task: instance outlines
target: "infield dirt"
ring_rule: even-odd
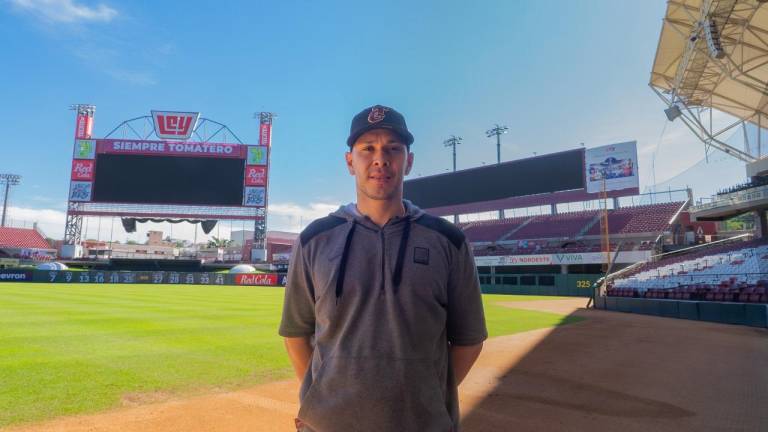
[[[494,338],[487,341],[480,359],[460,388],[463,430],[468,431],[661,431],[768,431],[768,330],[584,309],[585,299],[513,302],[505,306],[580,316],[587,319],[573,324]],[[218,393],[192,398],[167,400],[166,395],[126,395],[124,407],[104,413],[63,418],[47,422],[5,429],[9,432],[139,431],[145,432],[193,431],[293,431],[293,418],[297,410],[298,382],[290,379],[235,392]]]

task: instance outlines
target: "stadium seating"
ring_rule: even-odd
[[[574,238],[590,223],[594,222],[598,216],[598,211],[582,211],[584,212],[565,213],[550,215],[544,215],[536,216],[527,224],[511,235],[506,239],[532,239],[555,238]]]
[[[50,249],[51,247],[43,236],[36,229],[0,227],[0,247],[9,248],[27,248]]]
[[[600,252],[600,210],[596,210],[469,222],[458,224],[474,247],[475,256],[482,256],[512,254],[518,255],[531,254],[579,253]],[[683,201],[670,203],[646,205],[609,210],[609,232],[613,235],[619,235],[622,251],[638,250],[639,251],[652,250],[655,246],[653,239],[668,227],[670,221],[683,205]],[[615,251],[619,240],[613,239],[611,250]]]
[[[465,223],[459,225],[463,230],[470,242],[494,242],[498,240],[503,236],[512,231],[529,219],[529,217],[515,218],[499,219],[484,221],[480,221]]]
[[[620,208],[609,212],[608,220],[609,234],[647,233],[662,232],[669,224],[671,219],[679,210],[683,206],[684,202],[674,202],[670,203],[656,204]],[[596,224],[587,231],[586,235],[600,235],[600,225]]]
[[[0,227],[0,256],[24,260],[39,261],[49,261],[55,258],[55,251],[42,234],[36,227],[31,229],[24,228]]]
[[[600,236],[599,210],[575,212],[470,222],[460,224],[471,243],[497,243],[501,241],[530,240],[572,240],[586,236]],[[667,228],[671,219],[680,209],[684,203],[680,202],[655,204],[623,208],[609,211],[608,222],[610,234],[658,234]],[[640,250],[648,250],[654,246],[648,243],[641,243],[636,248]],[[534,250],[538,253],[543,247],[532,247],[528,250]],[[590,250],[579,250],[579,252],[594,251],[594,246],[589,246]],[[574,252],[572,248],[567,252]]]
[[[768,245],[764,239],[755,241],[726,244],[695,253],[647,264],[620,279],[614,280],[608,294],[612,296],[729,302],[760,303],[768,303]]]

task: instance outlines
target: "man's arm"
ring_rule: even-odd
[[[299,237],[294,244],[287,275],[287,281],[283,306],[282,318],[279,330],[279,334],[284,337],[284,343],[291,363],[299,380],[303,380],[312,357],[313,348],[311,344],[311,336],[315,330],[314,297],[314,290],[309,266],[307,266],[304,258],[301,237]]]
[[[451,345],[450,351],[456,384],[459,385],[464,379],[477,359],[482,349],[483,344],[481,341],[479,344],[463,346],[459,345]]]
[[[313,350],[312,346],[310,342],[310,337],[285,337],[284,340],[285,346],[297,377],[300,381],[303,380],[311,361]]]

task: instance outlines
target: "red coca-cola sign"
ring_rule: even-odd
[[[80,180],[89,181],[93,180],[94,174],[94,160],[76,160],[78,159],[72,161],[72,165],[71,180]]]
[[[275,273],[267,273],[265,274],[239,274],[235,275],[235,283],[239,285],[269,286],[278,286],[278,275]]]
[[[266,185],[267,171],[266,166],[253,166],[247,165],[245,171],[245,185],[252,186],[262,186]]]

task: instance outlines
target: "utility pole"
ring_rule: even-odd
[[[490,129],[491,130],[486,131],[486,136],[489,138],[496,135],[497,145],[497,163],[500,164],[501,162],[500,150],[501,144],[501,135],[507,133],[509,128],[503,125],[495,124],[494,128]]]
[[[21,177],[20,175],[12,174],[4,173],[6,174],[0,174],[0,184],[5,183],[4,198],[2,216],[0,223],[0,227],[5,227],[6,221],[7,207],[9,195],[10,187],[20,184]]]
[[[447,147],[452,147],[453,159],[453,170],[455,173],[456,169],[456,146],[460,144],[461,144],[462,139],[463,138],[452,135],[451,134],[450,138],[444,141],[444,146]]]

